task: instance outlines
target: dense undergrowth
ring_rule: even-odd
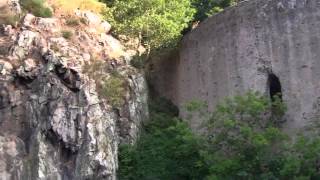
[[[192,179],[199,180],[203,179],[214,180],[232,180],[236,179],[253,180],[300,179],[319,179],[320,141],[318,137],[314,137],[299,135],[292,139],[278,128],[277,123],[285,111],[285,106],[278,100],[272,103],[265,97],[255,93],[248,94],[228,99],[217,107],[214,113],[205,115],[207,120],[205,124],[208,132],[200,136],[194,134],[185,122],[177,117],[177,110],[166,101],[158,100],[150,105],[151,113],[151,119],[145,126],[141,137],[135,145],[125,145],[120,148],[119,163],[119,180],[185,180]],[[199,110],[200,106],[196,108],[193,103],[191,110]]]

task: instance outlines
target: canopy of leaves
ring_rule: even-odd
[[[225,8],[229,6],[235,5],[239,0],[191,0],[192,2],[193,8],[194,6],[197,11],[197,12],[194,17],[194,20],[197,21],[201,21],[208,17],[221,11]]]
[[[228,180],[238,179],[242,180],[281,180],[291,179],[295,180],[302,179],[320,179],[319,165],[320,155],[320,139],[316,137],[304,136],[300,135],[294,140],[291,139],[277,127],[277,122],[281,117],[285,111],[285,107],[281,101],[276,98],[273,102],[261,95],[251,92],[242,96],[238,96],[228,99],[219,105],[214,113],[205,115],[208,121],[207,125],[208,129],[205,137],[201,138],[192,133],[188,126],[175,117],[176,114],[174,108],[166,109],[168,103],[157,103],[152,106],[151,119],[145,127],[146,131],[134,146],[129,145],[121,147],[119,156],[120,166],[119,175],[121,179],[150,179],[155,180],[159,179],[177,180],[181,179]],[[188,105],[188,109],[192,111],[200,110],[204,103],[195,102]],[[157,104],[164,107],[156,107]]]
[[[176,180],[201,179],[205,173],[206,170],[201,162],[200,152],[202,144],[200,139],[191,132],[186,123],[182,122],[172,115],[176,113],[176,111],[169,103],[162,100],[157,100],[157,103],[170,106],[157,106],[155,102],[150,106],[152,110],[151,115],[151,119],[149,123],[144,126],[146,130],[142,135],[136,145],[133,146],[127,145],[120,147],[119,164],[120,162],[119,177],[122,180],[139,180],[143,179],[158,180],[168,179],[169,180]]]
[[[106,19],[114,26],[116,34],[122,34],[134,37],[140,37],[144,43],[153,48],[168,47],[176,44],[177,40],[181,37],[181,31],[188,26],[188,23],[192,20],[195,10],[191,5],[190,0],[114,0],[110,1],[104,0],[109,7],[105,14]]]

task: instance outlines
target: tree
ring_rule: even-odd
[[[275,126],[276,119],[280,118],[284,111],[278,111],[274,112],[273,109],[286,109],[279,103],[273,104],[269,99],[261,95],[250,92],[245,95],[229,98],[223,103],[217,106],[216,110],[210,118],[208,122],[208,151],[205,155],[210,171],[210,179],[272,179],[279,176],[279,171],[275,170],[282,167],[282,163],[284,144],[288,137]]]
[[[151,118],[148,123],[144,127],[145,132],[141,136],[136,145],[125,145],[121,146],[119,156],[119,179],[124,180],[137,180],[144,179],[161,180],[165,179],[172,180],[182,180],[203,179],[207,172],[207,170],[201,158],[200,153],[203,144],[201,139],[192,133],[192,132],[185,122],[181,122],[178,118],[175,117],[176,111],[170,104],[162,100],[161,101],[157,101],[150,106],[151,110]]]
[[[238,1],[239,0],[190,0],[192,1],[192,5],[197,11],[194,18],[195,21],[201,21],[208,17],[221,11],[225,8],[229,6],[235,5]]]
[[[190,0],[111,0],[113,1],[104,0],[109,7],[109,9],[104,13],[107,20],[110,21],[115,29],[115,33],[127,35],[131,37],[139,37],[141,41],[151,48],[156,48],[174,46],[181,36],[181,31],[188,26],[188,23],[192,20],[195,10],[191,5]]]

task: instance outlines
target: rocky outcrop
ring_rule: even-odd
[[[243,93],[249,90],[255,90],[269,95],[278,91],[282,91],[282,98],[289,108],[282,127],[289,131],[295,131],[308,123],[308,119],[312,119],[319,112],[320,86],[320,63],[319,58],[320,34],[320,5],[318,0],[250,0],[228,9],[204,21],[195,29],[184,37],[178,57],[163,63],[167,70],[162,78],[162,67],[155,70],[155,74],[159,74],[154,82],[156,87],[163,94],[170,98],[180,107],[185,103],[194,99],[203,100],[209,104],[209,110],[214,109],[215,105],[225,97]],[[198,129],[201,123],[194,119],[191,124],[194,129]]]
[[[130,67],[127,63],[129,57],[117,39],[105,33],[97,34],[79,28],[75,33],[73,39],[69,40],[62,38],[59,32],[65,27],[59,18],[36,18],[28,13],[19,28],[13,28],[9,26],[3,26],[0,35],[0,46],[2,50],[0,56],[0,179],[33,180],[59,180],[116,179],[118,146],[120,142],[127,143],[133,143],[138,135],[141,122],[148,117],[146,84],[143,74]],[[110,105],[108,97],[102,98],[97,90],[96,81],[83,71],[84,64],[90,66],[93,56],[105,64],[110,64],[111,72],[107,69],[102,72],[107,77],[116,71],[120,73],[127,83],[127,90],[123,105],[116,108]],[[117,57],[110,54],[117,53]],[[107,32],[109,27],[105,24]]]

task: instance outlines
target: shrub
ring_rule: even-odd
[[[320,157],[320,138],[313,136],[299,135],[293,141],[277,127],[277,119],[281,119],[286,107],[276,99],[272,101],[268,98],[256,93],[249,92],[243,96],[228,98],[216,108],[212,114],[206,115],[208,130],[203,139],[194,135],[184,122],[177,118],[174,108],[170,107],[169,102],[160,100],[150,104],[151,116],[149,122],[145,127],[146,130],[135,145],[125,145],[120,148],[119,159],[119,179],[202,179],[211,180],[234,179],[260,179],[264,180],[289,179],[320,179],[319,165]],[[194,102],[187,105],[188,109],[192,111],[201,110],[204,103]]]
[[[81,17],[79,20],[81,23],[87,25],[88,23],[86,18]]]
[[[55,52],[59,52],[60,50],[59,45],[57,43],[53,43],[50,48]]]
[[[272,109],[284,109],[283,103],[273,103],[267,98],[261,95],[250,92],[245,95],[226,99],[223,104],[218,105],[215,112],[213,113],[208,122],[208,150],[204,155],[209,166],[210,172],[209,177],[220,179],[261,179],[279,177],[279,173],[278,169],[282,168],[283,150],[285,149],[284,144],[288,140],[287,136],[276,127],[274,122],[281,118],[283,111],[275,112]]]
[[[66,21],[66,25],[71,26],[78,26],[80,23],[78,18],[70,17],[72,18],[67,19]]]
[[[207,169],[203,165],[200,154],[200,150],[203,149],[202,144],[202,140],[193,134],[186,124],[174,116],[176,110],[172,107],[166,108],[166,105],[171,104],[171,103],[163,99],[157,99],[150,108],[152,112],[150,122],[146,128],[150,130],[143,133],[136,145],[124,145],[120,147],[119,160],[119,179],[126,180],[155,179],[203,179]]]
[[[0,8],[0,24],[5,24],[9,25],[16,26],[18,22],[20,19],[19,15],[16,14],[9,9],[9,7],[5,6],[1,7]]]
[[[122,77],[119,75],[111,75],[104,83],[102,86],[102,92],[100,94],[107,99],[110,104],[115,107],[119,107],[124,104],[125,96],[127,91],[126,90],[126,82],[123,77]]]
[[[62,37],[66,39],[71,39],[71,38],[73,35],[72,31],[64,30],[62,32],[61,30]]]
[[[109,67],[108,63],[102,60],[99,60],[94,58],[91,60],[91,64],[85,64],[83,68],[83,72],[87,74],[90,78],[95,80],[97,91],[99,95],[101,98],[105,98],[112,106],[117,108],[123,105],[125,101],[125,97],[127,90],[127,81],[115,70],[110,70],[113,69]]]
[[[11,14],[0,14],[0,24],[5,24],[9,25],[16,26],[20,19],[19,16]]]
[[[83,68],[83,72],[87,74],[90,78],[95,80],[97,85],[99,85],[101,81],[103,81],[104,78],[106,78],[106,72],[108,68],[108,64],[103,61],[104,60],[100,60],[93,58],[92,57],[90,64],[86,63]]]
[[[146,61],[146,54],[145,54],[141,56],[137,55],[132,58],[130,62],[131,66],[132,66],[138,69],[143,69],[145,65]]]
[[[208,178],[211,179],[319,179],[320,173],[317,165],[320,159],[320,139],[316,137],[306,136],[299,135],[296,139],[291,139],[277,127],[278,121],[284,113],[286,109],[284,105],[280,102],[280,98],[275,98],[271,103],[270,99],[255,93],[248,93],[248,94],[227,99],[224,103],[219,105],[209,120],[208,147],[203,153],[203,157],[206,161],[209,171]]]
[[[44,5],[45,1],[43,0],[21,0],[21,3],[22,7],[28,11],[36,16],[41,17],[47,18],[48,17],[52,17],[52,13],[51,9],[47,7]]]

